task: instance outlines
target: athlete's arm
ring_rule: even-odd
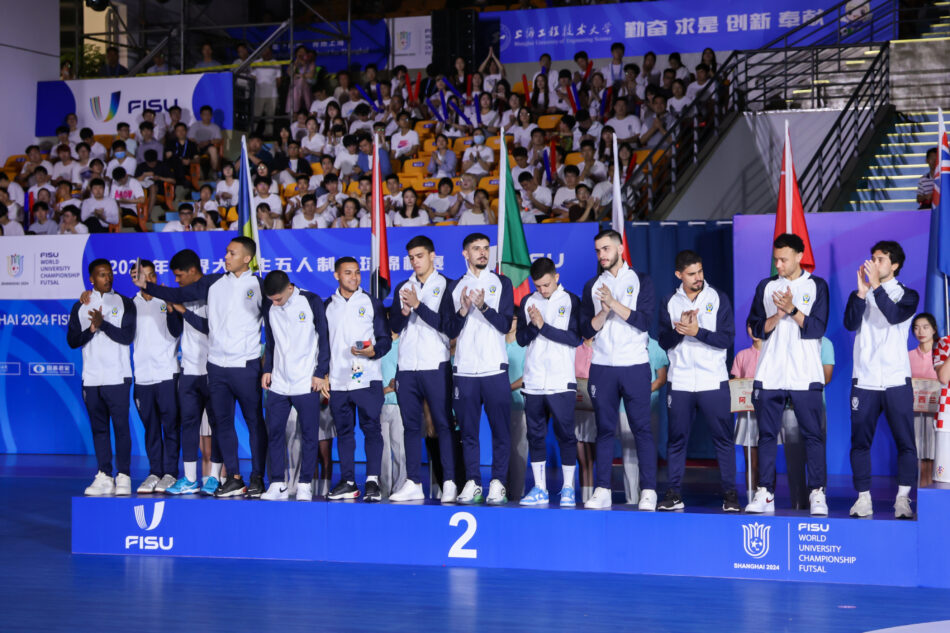
[[[861,324],[863,315],[866,308],[866,299],[859,297],[858,291],[852,291],[849,296],[845,310],[843,322],[844,326],[847,331],[854,331],[858,330]]]
[[[518,307],[516,333],[516,341],[520,346],[525,347],[529,345],[538,335],[540,331],[530,320],[527,316],[525,307],[531,295],[527,296]]]
[[[380,359],[388,353],[392,346],[392,338],[391,331],[388,325],[384,306],[372,296],[371,300],[374,312],[373,323],[374,334],[375,340],[373,345],[375,354],[372,358],[374,360]]]
[[[486,320],[496,329],[500,332],[507,334],[511,327],[511,323],[514,317],[514,311],[513,288],[510,280],[507,276],[500,277],[502,286],[498,309],[487,307],[482,313]]]
[[[69,347],[75,349],[82,347],[92,339],[95,333],[90,328],[82,329],[79,318],[79,310],[83,308],[82,302],[76,302],[71,310],[67,326],[67,332],[66,336]]]
[[[177,303],[181,304],[190,301],[206,301],[208,297],[208,291],[210,287],[222,274],[211,274],[205,275],[193,283],[183,287],[174,288],[160,285],[150,282],[147,283],[144,291],[148,294],[168,302]]]
[[[916,312],[919,300],[919,296],[917,292],[909,288],[904,287],[904,293],[900,300],[896,303],[889,297],[881,285],[872,291],[875,302],[889,324],[894,325],[901,323],[913,317]]]
[[[103,333],[117,343],[124,345],[131,345],[134,339],[136,316],[136,309],[133,301],[123,296],[121,298],[124,305],[124,310],[121,324],[117,327],[105,320],[99,327]]]
[[[188,323],[198,331],[205,334],[209,334],[209,322],[206,317],[202,317],[191,311],[186,309],[182,316],[183,316],[184,321]]]
[[[330,344],[328,330],[328,323],[326,317],[324,304],[317,295],[311,294],[308,298],[314,317],[314,325],[318,339],[318,348],[317,361],[314,373],[314,377],[323,378],[329,373],[330,353]]]
[[[169,306],[166,303],[166,325],[170,334],[174,337],[177,338],[181,336],[183,329],[183,320],[182,316]]]
[[[710,346],[721,349],[727,349],[733,344],[735,333],[732,306],[725,294],[719,293],[720,302],[717,314],[716,325],[716,331],[711,331],[700,327],[695,337],[698,340]]]
[[[821,339],[825,333],[829,309],[829,295],[826,282],[822,279],[815,278],[816,296],[809,315],[805,315],[799,310],[793,317],[801,328],[801,338],[808,340]]]

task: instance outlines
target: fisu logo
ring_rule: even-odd
[[[158,527],[163,517],[165,501],[161,501],[154,504],[152,520],[148,522],[145,517],[145,505],[138,505],[134,507],[134,513],[136,522],[140,529],[147,531],[152,531]]]
[[[146,551],[160,550],[167,551],[172,550],[174,543],[174,537],[131,535],[126,535],[125,540],[125,550],[136,549]],[[146,519],[145,505],[134,506],[134,518],[139,529],[149,532],[155,530],[160,525],[163,518],[165,502],[161,501],[154,504],[151,522]]]

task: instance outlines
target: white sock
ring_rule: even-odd
[[[859,492],[859,500],[866,500],[870,501],[871,500],[871,496],[869,491],[865,491],[863,492]]]
[[[572,465],[571,466],[563,465],[562,468],[563,477],[563,481],[562,488],[574,488],[574,477],[576,466]]]
[[[542,461],[538,462],[531,462],[531,466],[535,484],[534,485],[542,490],[547,491],[546,485],[545,470],[546,462]]]
[[[909,497],[909,495],[911,490],[911,486],[910,486],[903,485],[898,487],[898,491],[897,496],[905,496]]]
[[[211,462],[211,476],[220,481],[221,477],[221,472],[223,464],[219,463]]]
[[[196,481],[197,475],[197,462],[184,462],[184,473],[185,477],[188,481],[192,482]]]
[[[209,478],[208,476],[203,476],[201,482],[202,482],[202,486],[206,485]]]
[[[331,483],[329,479],[320,480],[320,494],[317,496],[325,496],[329,493]]]
[[[582,489],[582,501],[586,502],[592,495],[593,491],[593,487],[585,486]]]
[[[367,483],[372,481],[373,482],[379,483],[379,477],[377,476],[367,476],[366,481]]]

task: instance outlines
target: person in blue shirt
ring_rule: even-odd
[[[373,166],[371,160],[371,156],[373,149],[373,141],[371,135],[367,134],[361,136],[358,144],[359,150],[357,161],[357,165],[362,173],[372,173]],[[391,165],[388,153],[381,146],[379,150],[380,173],[386,175],[393,173],[391,169]]]
[[[384,400],[380,418],[383,447],[380,481],[380,485],[383,499],[388,499],[391,493],[400,489],[406,481],[406,458],[404,444],[404,429],[396,391],[396,379],[399,343],[399,332],[393,331],[391,349],[381,360],[381,368]]]
[[[517,322],[517,314],[512,319],[511,328],[505,338],[508,357],[508,375],[511,391],[511,449],[508,472],[508,492],[512,499],[519,499],[524,495],[526,464],[528,449],[526,430],[525,405],[524,397],[522,393],[526,348],[518,344],[516,340]]]

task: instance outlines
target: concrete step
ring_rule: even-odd
[[[867,171],[864,175],[869,176],[909,176],[913,175],[918,177],[927,171],[928,167],[924,160],[915,163],[899,165],[897,164],[870,164]]]
[[[858,201],[852,200],[845,204],[846,210],[857,211],[888,210],[886,211],[915,210],[918,208],[916,197],[892,200],[876,200]]]

